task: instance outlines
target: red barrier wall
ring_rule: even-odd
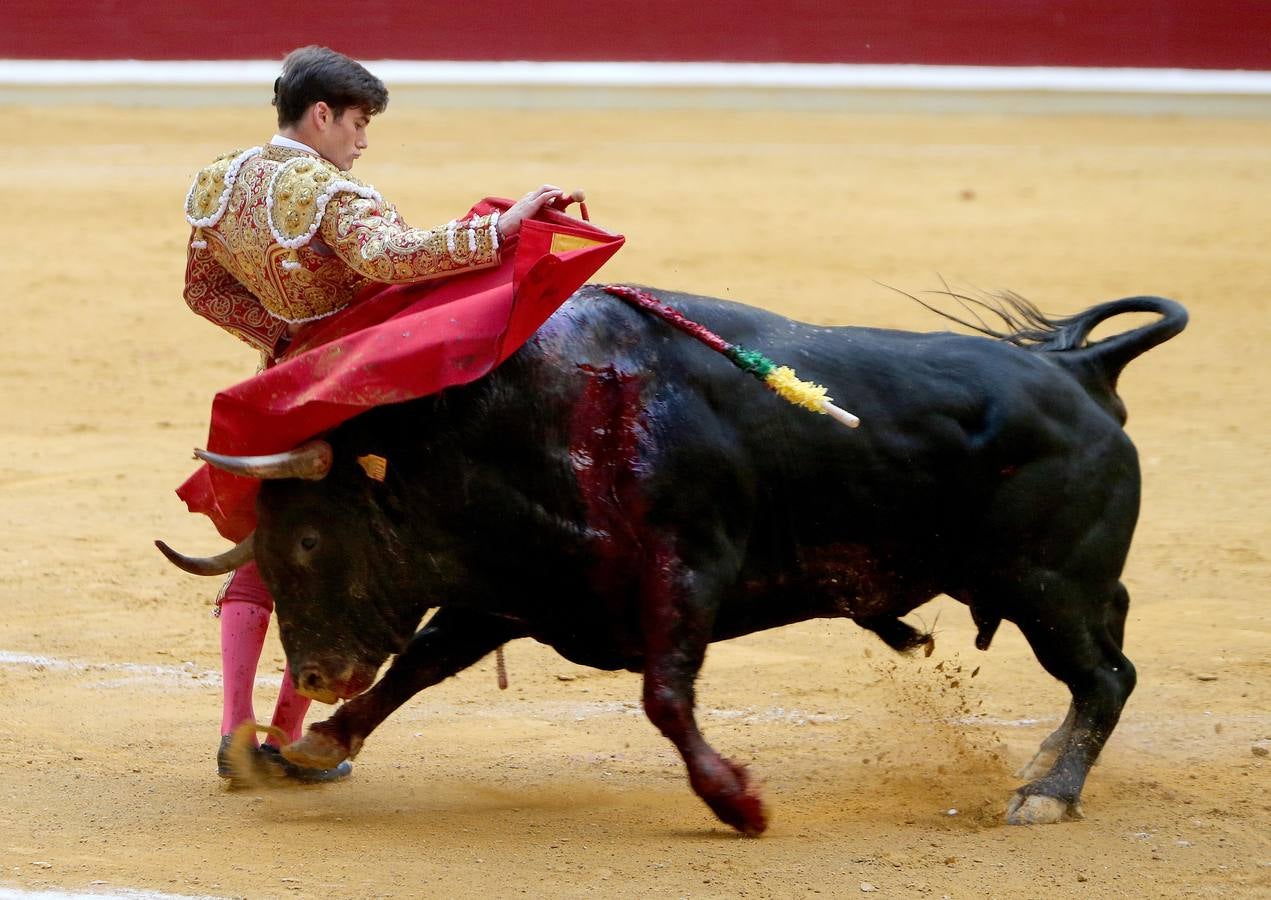
[[[390,5],[349,0],[223,0],[201,4],[156,0],[8,0],[0,9],[0,58],[105,59],[269,59],[304,43],[323,43],[363,59],[757,61],[1033,66],[1112,66],[1271,70],[1271,4],[1262,0],[843,0],[589,0],[482,0],[466,3],[407,0]]]

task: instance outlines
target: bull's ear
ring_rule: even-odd
[[[373,454],[367,454],[355,458],[368,477],[377,482],[383,482],[386,477],[388,462],[386,458]]]
[[[196,457],[221,470],[246,477],[266,479],[296,478],[306,480],[321,480],[329,473],[333,459],[332,447],[326,441],[312,440],[292,450],[276,454],[256,456],[233,456],[195,449]]]

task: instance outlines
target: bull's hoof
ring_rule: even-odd
[[[329,735],[316,731],[311,728],[299,739],[283,747],[281,751],[283,757],[289,762],[297,766],[315,770],[334,770],[345,760],[351,756],[348,747]]]
[[[747,837],[759,837],[766,829],[768,824],[763,804],[759,797],[753,794],[746,794],[735,801],[728,818],[720,817],[728,824]]]
[[[1053,824],[1068,820],[1077,820],[1083,818],[1080,802],[1075,801],[1070,803],[1057,798],[1036,794],[1026,796],[1016,793],[1007,806],[1006,817],[1007,823],[1013,825],[1030,825]]]
[[[750,788],[750,780],[745,767],[724,758],[723,762],[727,774],[722,777],[717,776],[706,784],[694,784],[695,789],[721,821],[749,837],[757,837],[765,831],[768,824],[763,804],[758,794]]]

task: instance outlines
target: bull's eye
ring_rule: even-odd
[[[295,544],[293,545],[292,558],[295,563],[301,566],[307,567],[313,565],[315,558],[315,554],[321,542],[320,533],[317,529],[311,526],[306,526],[301,528],[295,538]]]

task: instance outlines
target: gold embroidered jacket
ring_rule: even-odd
[[[198,173],[187,195],[184,212],[193,229],[188,256],[184,295],[191,309],[271,355],[289,325],[317,320],[345,308],[369,283],[410,283],[498,264],[497,212],[429,230],[411,228],[373,188],[321,158],[290,148],[269,145],[223,155]]]

